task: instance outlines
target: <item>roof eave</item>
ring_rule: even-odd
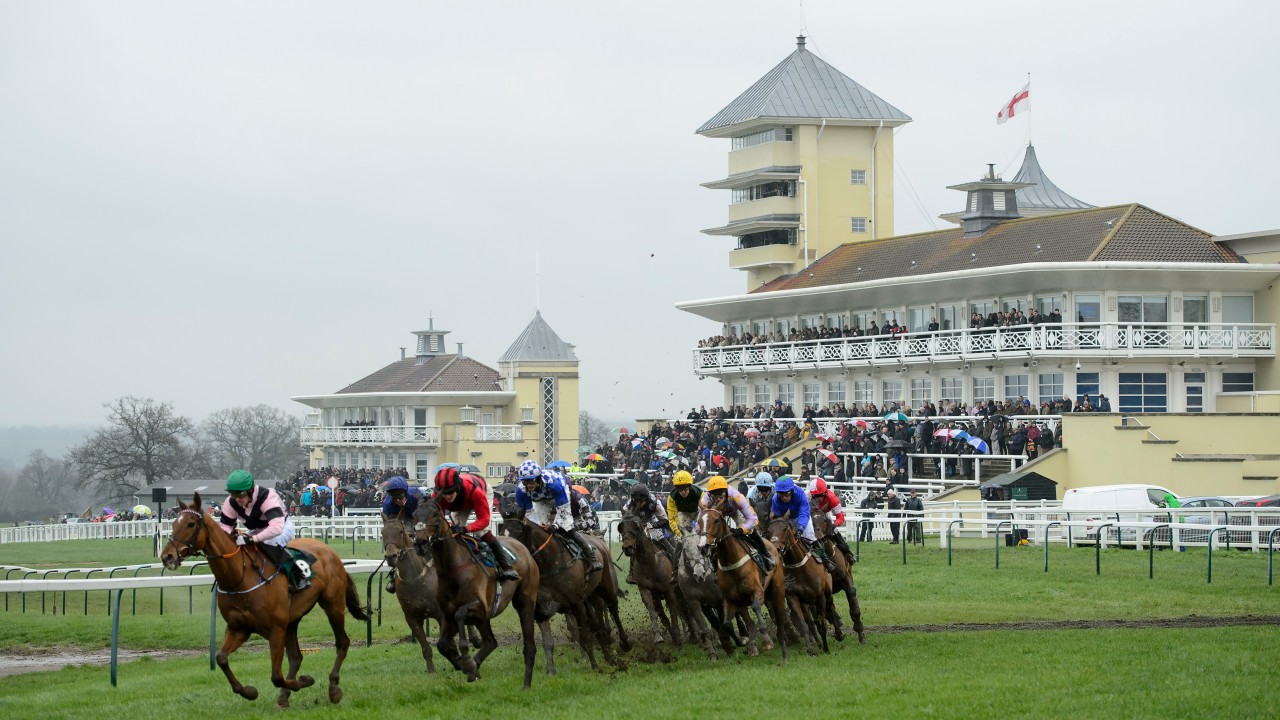
[[[699,128],[695,133],[710,138],[727,138],[749,133],[757,129],[781,125],[812,125],[866,127],[897,127],[912,122],[911,118],[818,118],[762,116],[719,126]]]

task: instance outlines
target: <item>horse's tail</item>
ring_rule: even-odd
[[[358,593],[354,581],[349,574],[345,573],[347,582],[346,587],[346,607],[353,617],[359,620],[368,620],[369,616],[365,608],[360,605]]]

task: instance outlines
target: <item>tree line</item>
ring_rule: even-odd
[[[233,407],[217,411],[198,423],[175,412],[171,403],[127,395],[105,405],[107,412],[106,424],[60,457],[51,457],[38,448],[29,454],[26,464],[14,472],[0,472],[0,521],[34,520],[56,516],[66,512],[80,513],[87,504],[134,504],[134,496],[147,505],[151,497],[141,497],[145,487],[161,482],[221,478],[234,469],[246,469],[263,482],[274,482],[305,466],[307,457],[299,442],[300,419],[264,404],[248,407]]]

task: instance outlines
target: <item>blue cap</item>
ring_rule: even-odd
[[[793,480],[790,476],[784,476],[777,481],[775,487],[775,491],[779,493],[793,492],[796,488],[795,482]]]
[[[409,488],[405,477],[397,475],[388,479],[386,486],[386,490],[389,492],[398,490],[407,492]]]

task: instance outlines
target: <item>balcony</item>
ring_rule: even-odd
[[[476,425],[476,442],[523,442],[523,427],[519,425]]]
[[[356,445],[366,446],[373,444],[388,446],[423,447],[439,447],[441,440],[440,426],[303,426],[301,430],[301,443],[304,447]]]
[[[751,370],[764,371],[801,367],[814,369],[898,365],[1036,358],[1105,359],[1182,359],[1260,357],[1275,358],[1275,324],[1237,324],[1205,323],[1194,325],[1163,323],[1124,323],[1106,322],[955,330],[892,336],[883,335],[754,345],[694,349],[694,369],[696,374],[707,375]]]

